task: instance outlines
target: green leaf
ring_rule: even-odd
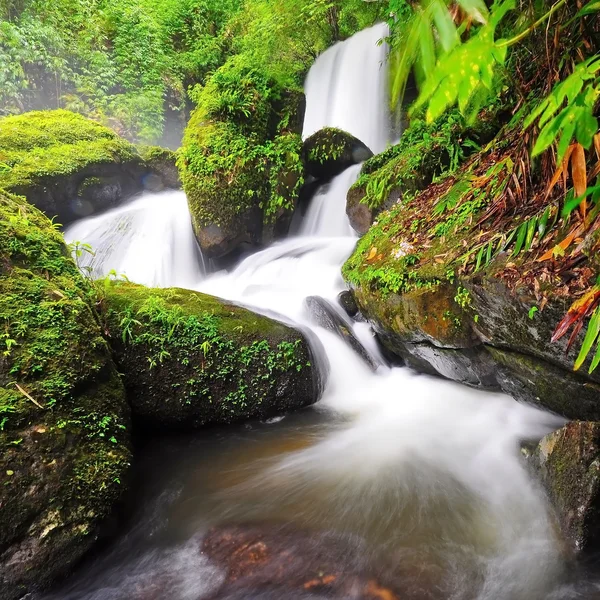
[[[517,256],[521,250],[527,231],[527,222],[525,222],[519,226],[517,236],[515,247],[511,256]]]
[[[527,227],[527,233],[525,243],[524,250],[527,251],[531,248],[531,246],[536,229],[537,219],[538,218],[534,217],[529,220]]]
[[[585,361],[593,345],[596,341],[600,332],[600,310],[596,308],[589,322],[584,340],[574,366],[574,370],[578,370]]]
[[[492,256],[492,241],[490,241],[487,246],[486,259],[485,264],[487,265],[491,262]]]
[[[580,10],[577,14],[575,18],[582,17],[600,11],[600,0],[592,0]]]
[[[547,230],[547,226],[548,220],[550,213],[550,207],[548,206],[539,220],[538,225],[538,236],[540,243],[544,236]]]
[[[485,247],[483,245],[477,255],[477,257],[475,271],[476,272],[479,270],[483,256],[484,250]]]

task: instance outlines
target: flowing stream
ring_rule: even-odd
[[[331,368],[323,399],[314,407],[281,419],[154,441],[142,453],[139,466],[138,505],[126,530],[52,597],[56,600],[251,598],[305,598],[294,593],[271,596],[250,590],[227,596],[213,596],[225,574],[199,550],[208,527],[223,523],[285,523],[301,530],[339,535],[360,551],[361,565],[405,590],[404,599],[544,600],[571,597],[568,585],[569,566],[543,494],[528,472],[520,450],[522,442],[536,440],[562,423],[558,418],[502,395],[479,391],[384,364],[367,324],[354,324],[355,333],[380,364],[374,373],[339,337],[313,323],[304,299],[314,294],[333,301],[344,285],[339,270],[357,241],[345,215],[345,194],[359,173],[359,166],[348,169],[316,194],[296,236],[249,256],[230,272],[206,274],[194,244],[183,192],[147,194],[116,210],[78,222],[66,231],[66,239],[92,244],[96,257],[81,257],[95,273],[124,272],[132,280],[151,285],[188,287],[223,297],[312,329],[323,345]],[[327,124],[345,128],[377,151],[384,149],[391,135],[386,113],[385,46],[376,44],[386,31],[379,25],[331,48],[317,59],[306,81],[307,106],[305,136]]]

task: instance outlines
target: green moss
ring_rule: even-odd
[[[325,127],[309,138],[306,142],[308,148],[307,157],[308,161],[323,164],[329,161],[335,161],[342,157],[347,150],[351,153],[352,149],[349,145],[353,142],[352,138],[346,131],[331,127]]]
[[[280,209],[293,209],[302,183],[302,167],[300,157],[301,140],[299,135],[287,129],[292,121],[294,107],[284,100],[288,98],[275,82],[258,70],[246,66],[234,58],[214,73],[205,87],[198,88],[194,94],[197,106],[186,129],[179,164],[194,224],[197,228],[212,224],[228,227],[236,217],[252,207],[261,208],[267,222]],[[290,180],[291,174],[294,180],[284,188],[281,184],[282,179]]]
[[[109,129],[78,114],[63,110],[35,111],[16,116],[0,118],[0,187],[9,190],[21,190],[33,185],[42,184],[50,177],[70,175],[92,164],[127,162],[141,160],[134,146]]]
[[[483,142],[489,140],[498,128],[496,117],[497,109],[481,115],[475,127],[468,127],[458,111],[450,111],[431,125],[421,118],[413,119],[397,144],[366,161],[353,188],[362,192],[362,202],[373,208],[381,207],[393,189],[400,189],[403,194],[410,194],[424,187],[437,177],[455,172],[468,156],[478,149]]]
[[[255,407],[272,398],[280,377],[299,374],[304,371],[310,379],[308,349],[301,336],[286,326],[213,297],[181,289],[151,289],[118,281],[106,287],[103,302],[106,328],[111,334],[121,368],[125,374],[126,384],[142,394],[133,394],[135,406],[155,402],[153,410],[167,414],[172,410],[178,415],[171,418],[177,420],[182,413],[195,415],[187,425],[216,421],[230,421],[261,411]],[[148,416],[148,408],[140,408],[142,416]]]
[[[39,583],[50,577],[56,565],[49,557],[54,553],[63,557],[66,565],[78,558],[91,542],[89,534],[110,511],[124,489],[121,481],[128,470],[130,458],[128,422],[129,415],[122,384],[113,365],[93,307],[94,292],[78,271],[65,246],[61,235],[49,220],[23,199],[0,191],[0,385],[0,470],[11,474],[0,488],[0,503],[5,507],[0,518],[0,535],[7,548],[28,539],[43,539],[35,553],[29,553],[22,567]],[[20,581],[27,585],[29,575],[22,575]]]

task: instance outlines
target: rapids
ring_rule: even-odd
[[[314,408],[280,419],[151,442],[140,458],[137,506],[130,523],[118,538],[53,595],[51,600],[97,600],[163,598],[199,600],[210,596],[223,580],[223,572],[198,551],[208,527],[222,523],[272,522],[290,524],[305,530],[331,532],[361,546],[362,560],[389,581],[403,580],[410,599],[544,600],[574,597],[566,586],[569,569],[544,496],[528,472],[520,450],[522,442],[534,441],[562,423],[559,418],[500,394],[484,392],[384,364],[373,373],[343,341],[312,322],[303,299],[316,294],[332,301],[344,286],[339,269],[357,241],[345,215],[345,193],[358,175],[359,167],[352,167],[316,193],[297,235],[247,257],[230,272],[206,273],[193,240],[183,192],[147,194],[118,209],[76,223],[65,232],[66,240],[92,244],[97,255],[83,258],[97,276],[114,269],[136,282],[164,286],[178,285],[224,297],[313,330],[323,344],[331,369],[324,396]],[[326,125],[341,127],[361,139],[376,152],[384,149],[391,136],[386,108],[385,45],[376,43],[386,32],[379,25],[329,49],[314,63],[306,82],[307,106],[304,136]],[[378,357],[373,334],[366,324],[355,324],[356,335]],[[235,598],[261,598],[260,591],[248,590]]]

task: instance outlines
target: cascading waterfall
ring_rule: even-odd
[[[537,439],[561,423],[557,418],[508,398],[381,364],[375,373],[341,340],[331,332],[314,325],[304,301],[311,294],[331,300],[344,288],[339,269],[357,242],[345,215],[345,195],[360,169],[354,166],[317,192],[298,235],[248,257],[233,270],[204,277],[189,237],[189,220],[180,219],[177,194],[156,198],[149,195],[111,213],[79,222],[68,230],[66,237],[93,244],[97,254],[93,266],[99,273],[111,268],[125,272],[131,280],[158,285],[179,285],[218,295],[285,318],[313,330],[323,344],[330,363],[330,377],[318,409],[329,424],[316,429],[295,415],[269,426],[272,451],[256,455],[257,434],[251,428],[236,437],[234,449],[213,437],[196,451],[203,466],[187,466],[196,476],[178,476],[170,507],[161,527],[178,540],[178,551],[158,552],[146,530],[157,528],[155,516],[128,536],[107,560],[61,596],[61,600],[125,598],[156,573],[187,572],[186,585],[169,589],[173,600],[206,597],[219,575],[189,545],[209,524],[225,520],[278,520],[317,530],[331,530],[358,537],[366,543],[365,555],[377,563],[389,562],[416,576],[420,598],[499,600],[542,600],[561,597],[562,557],[542,493],[531,480],[520,458],[520,442]],[[379,152],[390,138],[385,99],[385,45],[376,45],[386,29],[379,25],[329,49],[315,63],[306,81],[307,109],[304,136],[327,124],[345,129]],[[373,335],[365,324],[355,325],[356,335],[373,350]],[[151,212],[161,202],[159,213],[173,215],[158,227]],[[164,256],[177,267],[167,269]]]

